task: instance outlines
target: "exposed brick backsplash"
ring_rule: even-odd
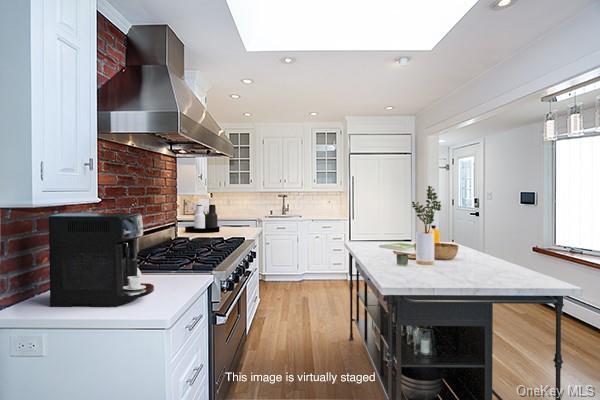
[[[11,305],[49,289],[49,252],[48,219],[49,215],[62,212],[95,211],[105,213],[139,213],[143,215],[144,227],[150,227],[175,222],[177,202],[176,191],[176,162],[175,158],[98,139],[98,195],[102,199],[101,203],[54,207],[19,209],[0,209],[0,309]],[[125,66],[126,36],[99,13],[97,23],[98,28],[97,43],[98,47],[97,68],[98,88]]]

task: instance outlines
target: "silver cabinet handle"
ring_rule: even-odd
[[[190,323],[191,324],[186,325],[186,329],[191,332],[201,320],[202,320],[203,316],[201,313],[199,316],[194,317]]]
[[[334,250],[332,251],[339,252],[343,251],[343,249],[338,249],[340,248],[336,249],[332,249]]]
[[[240,288],[236,296],[232,302],[228,310],[225,314],[226,315],[221,315],[217,314],[216,317],[216,325],[223,325],[227,323],[229,317],[233,311],[238,305],[238,301],[241,296],[244,292],[245,295],[245,290],[248,281],[244,282],[244,286]]]
[[[333,265],[337,266],[341,266],[343,264],[341,263],[333,263]]]
[[[204,364],[202,364],[198,367],[194,368],[192,372],[192,376],[188,379],[187,378],[186,382],[189,386],[193,386],[198,377],[200,373],[203,368]]]
[[[284,230],[287,228],[279,226],[275,228],[278,230]]]
[[[331,229],[332,227],[333,226],[325,225],[321,227],[323,228],[321,229]]]
[[[83,164],[85,165],[84,166],[88,167],[91,172],[94,168],[94,160],[93,158],[89,158],[88,162]]]

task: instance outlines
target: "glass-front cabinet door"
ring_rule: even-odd
[[[336,129],[314,129],[312,133],[313,151],[313,188],[317,189],[332,190],[341,189],[341,168],[340,130]]]
[[[228,131],[229,138],[233,145],[234,149],[234,155],[229,159],[228,186],[231,188],[236,188],[241,189],[251,187],[253,184],[253,176],[252,172],[253,168],[252,161],[252,134],[248,131]]]

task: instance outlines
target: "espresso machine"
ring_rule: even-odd
[[[116,306],[127,303],[152,291],[152,285],[140,283],[141,278],[137,263],[139,240],[143,233],[142,217],[138,214],[108,215],[89,213],[66,213],[51,216],[49,225],[50,237],[50,260],[51,306]]]

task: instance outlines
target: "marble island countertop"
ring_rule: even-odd
[[[457,257],[449,261],[436,261],[434,266],[417,265],[415,261],[409,261],[408,266],[399,266],[396,262],[396,255],[390,250],[379,247],[383,242],[346,241],[346,247],[364,272],[382,295],[391,296],[567,296],[580,294],[581,289],[565,282],[461,245]]]

